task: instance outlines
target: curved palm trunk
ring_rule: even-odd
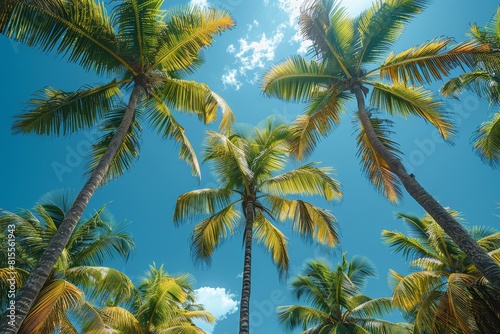
[[[246,204],[245,210],[246,218],[246,222],[244,234],[245,246],[243,278],[240,307],[240,315],[239,334],[249,334],[249,310],[251,286],[251,266],[252,246],[254,211],[254,203],[250,199]]]
[[[132,91],[124,117],[116,133],[112,139],[109,146],[93,172],[78,195],[70,210],[42,255],[37,265],[30,274],[25,284],[16,297],[15,304],[16,308],[15,313],[15,321],[6,316],[0,325],[3,334],[16,334],[30,310],[41,289],[48,278],[57,260],[66,246],[73,231],[81,217],[88,203],[106,174],[132,122],[140,91],[140,87],[137,84]]]
[[[408,174],[405,168],[398,158],[385,148],[385,147],[379,140],[372,126],[369,118],[366,112],[364,98],[362,90],[360,86],[354,86],[353,91],[357,100],[359,117],[368,139],[377,152],[387,163],[394,174],[396,174],[409,194],[422,206],[450,237],[463,252],[467,255],[477,268],[494,286],[500,289],[500,266],[489,256],[457,221],[424,189],[414,177]]]

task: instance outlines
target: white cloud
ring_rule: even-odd
[[[242,86],[242,82],[237,79],[237,69],[232,69],[226,66],[224,70],[224,72],[221,78],[225,88],[229,87],[227,86],[232,86],[235,90],[239,90]]]
[[[236,278],[243,278],[243,273],[241,273],[237,275]]]
[[[217,320],[218,321],[225,319],[229,315],[235,313],[238,309],[238,302],[234,299],[235,295],[231,293],[224,288],[219,287],[215,288],[211,287],[201,287],[201,288],[194,290],[196,298],[196,302],[203,305],[205,309],[212,313]],[[208,333],[212,333],[216,324],[210,325],[196,321],[196,325],[203,329]]]
[[[231,44],[227,47],[226,51],[229,53],[234,53],[236,50],[235,46],[232,44]]]
[[[211,6],[209,2],[206,0],[190,0],[190,5],[192,6],[205,7],[209,7]]]
[[[283,39],[284,35],[282,31],[277,31],[272,38],[267,38],[265,33],[261,34],[259,40],[249,41],[243,38],[239,40],[239,48],[235,56],[241,65],[238,71],[242,74],[245,75],[247,71],[256,69],[257,68],[264,68],[266,62],[274,60],[275,54],[275,50]]]

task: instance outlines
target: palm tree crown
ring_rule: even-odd
[[[103,266],[104,261],[112,259],[117,256],[127,259],[130,253],[135,247],[132,236],[111,223],[110,217],[103,206],[90,217],[79,222],[71,239],[46,282],[21,328],[19,333],[53,333],[56,328],[64,332],[75,332],[77,329],[86,333],[104,331],[104,321],[96,306],[109,302],[125,302],[134,296],[134,287],[128,277],[116,269]],[[5,232],[9,225],[15,227],[16,243],[16,267],[14,271],[10,270],[6,259],[2,258],[0,265],[2,274],[0,283],[4,288],[8,286],[7,280],[13,271],[16,275],[16,283],[22,286],[67,213],[72,200],[66,193],[52,192],[43,197],[33,211],[24,210],[18,214],[10,214],[0,217],[0,229]],[[0,302],[4,311],[8,304],[7,294],[1,294]],[[2,239],[8,234],[2,232]]]
[[[298,305],[281,306],[277,308],[278,320],[289,329],[301,328],[304,334],[329,333],[384,333],[388,334],[397,333],[410,333],[411,326],[407,324],[397,324],[377,318],[391,311],[391,298],[377,298],[373,299],[361,293],[368,278],[376,276],[374,265],[362,257],[353,257],[348,261],[343,253],[342,261],[336,268],[332,268],[324,261],[313,260],[306,263],[302,274],[297,275],[291,283],[294,296],[299,300],[306,300],[310,306]]]
[[[413,322],[415,333],[496,333],[500,327],[500,290],[494,288],[477,269],[471,261],[443,231],[441,227],[427,214],[422,218],[401,213],[397,216],[402,219],[410,229],[410,234],[383,230],[382,235],[386,243],[411,261],[412,273],[404,276],[392,270],[390,278],[394,286],[393,306],[402,308]],[[485,251],[489,253],[496,261],[500,263],[500,233],[490,228],[474,226],[467,229],[471,235]],[[457,216],[458,212],[451,212]]]
[[[435,126],[444,139],[449,139],[453,132],[453,126],[442,104],[431,90],[424,89],[422,85],[449,76],[452,70],[458,67],[474,67],[478,60],[498,57],[498,51],[492,50],[489,45],[472,41],[455,44],[451,38],[437,38],[396,54],[392,52],[386,55],[400,36],[406,24],[427,6],[428,1],[414,0],[375,0],[371,7],[355,18],[349,17],[345,9],[336,0],[313,0],[304,2],[299,19],[299,24],[303,38],[312,41],[311,52],[316,58],[308,60],[300,56],[293,56],[276,65],[265,74],[263,89],[266,94],[288,101],[307,101],[307,106],[304,115],[299,116],[292,126],[291,152],[300,159],[311,153],[320,138],[328,134],[339,121],[349,99],[355,99],[357,110],[355,114],[359,124],[357,137],[358,155],[361,159],[362,169],[378,191],[394,203],[402,196],[401,183],[408,192],[443,228],[474,262],[478,269],[496,286],[500,289],[500,268],[468,234],[465,230],[425,189],[414,176],[408,173],[401,160],[398,145],[390,139],[390,121],[378,116],[379,112],[384,111],[391,115],[418,116]],[[367,96],[372,107],[367,107],[365,100]]]
[[[338,241],[337,229],[334,216],[327,210],[318,207],[301,199],[289,199],[285,196],[293,195],[297,196],[319,195],[330,201],[337,199],[341,196],[338,182],[330,177],[331,168],[318,168],[314,162],[283,173],[286,164],[288,128],[269,121],[263,129],[258,128],[246,133],[237,130],[227,136],[214,132],[207,132],[207,147],[204,153],[205,161],[212,162],[212,173],[220,188],[195,190],[179,196],[175,208],[174,221],[176,224],[201,217],[207,217],[195,226],[192,236],[192,248],[195,259],[209,262],[213,252],[223,240],[229,238],[241,227],[244,231],[245,258],[241,310],[240,333],[248,333],[248,308],[250,288],[251,250],[253,237],[270,251],[273,259],[282,275],[288,271],[289,262],[286,236],[271,222],[292,220],[292,228],[305,238],[315,240],[330,247],[335,245]],[[242,322],[246,328],[242,329]]]

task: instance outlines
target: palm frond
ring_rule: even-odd
[[[440,89],[440,93],[444,96],[449,96],[457,98],[464,90],[475,94],[480,98],[496,104],[500,104],[500,77],[483,70],[476,70],[461,75],[446,82]]]
[[[317,163],[310,163],[293,170],[268,179],[262,184],[261,189],[264,191],[277,196],[281,196],[293,194],[304,195],[320,195],[325,197],[328,201],[341,198],[342,194],[339,182],[331,177],[332,168],[322,168],[316,167]]]
[[[313,0],[311,1],[306,1],[302,6],[299,18],[299,26],[301,34],[303,38],[312,42],[312,52],[320,59],[334,61],[348,78],[351,74],[348,70],[350,63],[354,60],[349,58],[349,51],[354,33],[352,18],[351,20],[345,7],[341,7],[340,2],[330,1],[321,1]]]
[[[78,307],[83,301],[83,292],[73,285],[66,281],[56,279],[47,282],[40,292],[25,320],[22,325],[20,331],[27,333],[45,333],[53,331],[60,322],[64,316],[65,312],[72,308]]]
[[[150,123],[162,137],[173,139],[180,145],[179,152],[179,158],[184,161],[190,166],[191,166],[192,174],[198,177],[201,177],[201,173],[197,156],[190,142],[185,133],[185,129],[178,123],[168,107],[164,103],[159,96],[155,95],[155,99],[150,99],[147,106],[146,115]]]
[[[420,13],[428,5],[428,1],[408,0],[391,0],[389,1],[375,0],[370,8],[360,14],[357,26],[360,36],[360,43],[358,51],[361,55],[358,60],[358,70],[362,64],[375,62],[379,60],[381,56],[391,49],[393,45],[402,33],[405,26],[415,15]]]
[[[207,188],[205,189],[199,189],[185,193],[179,196],[176,202],[173,220],[176,226],[190,219],[198,219],[203,216],[210,215],[215,213],[223,208],[227,207],[231,202],[231,196],[234,192],[229,189],[219,189]]]
[[[234,123],[236,120],[236,118],[233,112],[230,107],[224,99],[219,95],[212,91],[211,92],[211,93],[213,97],[216,101],[218,105],[218,106],[221,110],[222,115],[221,120],[219,126],[219,132],[228,136],[231,131],[231,127]]]
[[[388,314],[392,311],[392,298],[379,298],[367,300],[355,307],[350,310],[349,314],[351,317],[362,318],[373,318],[377,316],[382,316]]]
[[[119,54],[115,34],[106,11],[104,3],[91,0],[84,0],[76,2],[70,2],[59,0],[36,1],[22,0],[8,0],[8,6],[1,6],[0,32],[10,38],[33,47],[38,47],[45,52],[49,52],[55,49],[57,53],[68,57],[69,61],[78,63],[87,70],[93,69],[98,73],[117,71],[123,68],[132,69]]]
[[[413,260],[420,257],[429,257],[434,258],[436,254],[432,253],[421,241],[420,239],[406,236],[404,233],[392,231],[382,230],[382,238],[384,239],[384,243],[389,245],[390,247],[394,249],[394,252],[402,253],[406,260]]]
[[[429,294],[433,291],[440,288],[444,284],[441,275],[433,271],[425,271],[413,272],[403,277],[394,271],[390,269],[390,278],[394,284],[393,303],[394,307],[400,307],[407,311],[415,310],[425,298]]]
[[[357,144],[358,148],[357,157],[361,159],[362,170],[376,189],[392,202],[397,202],[402,198],[402,194],[400,186],[400,182],[396,175],[391,171],[389,166],[385,160],[376,152],[368,138],[361,124],[359,124],[359,132],[357,138]],[[380,142],[391,152],[396,156],[402,153],[398,148],[398,144],[389,139],[389,135],[392,131],[388,130],[392,125],[391,121],[374,117],[370,115],[370,121],[375,132]]]
[[[294,123],[290,127],[291,136],[290,143],[290,152],[299,159],[303,159],[311,154],[321,138],[329,134],[337,123],[338,124],[346,102],[349,100],[349,95],[338,91],[338,86],[334,86],[328,90],[319,94],[312,99],[309,104],[305,114],[298,116]]]
[[[333,248],[339,241],[338,232],[338,228],[336,219],[330,211],[323,209],[301,200],[290,200],[277,196],[265,195],[266,200],[270,202],[271,206],[271,211],[275,217],[283,221],[290,218],[292,221],[292,229],[300,234],[302,238],[307,241],[313,240]]]
[[[140,141],[142,128],[136,116],[134,119],[118,149],[116,155],[114,156],[107,172],[101,183],[102,186],[111,180],[116,179],[122,175],[132,167],[132,165],[139,156],[140,152]],[[105,132],[92,147],[91,157],[85,168],[85,175],[91,175],[107,151],[111,141],[117,131],[119,126],[122,121],[125,114],[125,109],[119,109],[108,113],[100,127],[100,131]]]
[[[313,60],[307,60],[300,56],[292,56],[281,63],[276,65],[264,75],[262,90],[268,95],[288,101],[293,101],[298,102],[310,99],[315,96],[320,89],[327,89],[334,82],[342,78],[331,72],[325,63],[320,63]]]
[[[271,254],[274,262],[277,266],[281,277],[283,277],[287,274],[289,266],[289,259],[287,247],[287,239],[283,233],[278,229],[265,217],[261,211],[257,211],[255,217],[253,231],[256,241],[264,245],[264,246]]]
[[[112,82],[101,86],[94,87],[86,86],[75,92],[67,92],[51,87],[47,87],[35,95],[29,102],[29,112],[15,116],[16,120],[12,128],[15,133],[31,133],[39,135],[57,135],[61,134],[66,135],[80,130],[89,129],[97,124],[98,121],[103,118],[105,112],[113,108],[116,104],[121,93],[116,82]]]
[[[375,108],[386,111],[393,116],[397,114],[406,117],[410,115],[414,115],[420,117],[434,125],[438,130],[444,139],[448,139],[454,133],[453,129],[453,125],[443,108],[441,102],[433,95],[432,91],[417,87],[408,86],[402,83],[396,83],[391,86],[376,82],[371,95],[371,103]]]
[[[473,148],[483,161],[487,162],[491,167],[497,168],[500,164],[500,112],[496,112],[491,119],[481,124],[481,125],[476,131],[473,137],[474,144]]]
[[[396,83],[400,82],[409,83],[413,85],[430,83],[433,80],[441,80],[445,77],[449,76],[452,70],[465,67],[474,68],[475,61],[477,55],[486,54],[490,52],[488,45],[482,44],[478,44],[472,41],[459,43],[449,47],[453,40],[449,38],[445,38],[431,40],[419,46],[413,47],[398,54],[391,53],[380,67],[380,75]]]
[[[131,312],[123,308],[119,307],[106,307],[101,310],[105,317],[106,324],[113,329],[120,331],[124,333],[135,334],[143,334],[143,330],[139,323],[139,322]]]
[[[305,306],[295,305],[290,305],[286,306],[278,306],[277,311],[278,321],[288,329],[292,330],[296,328],[305,328],[326,322],[329,317],[328,314],[314,308]]]
[[[234,22],[230,15],[227,11],[214,9],[208,9],[204,10],[194,6],[176,11],[170,11],[166,21],[165,27],[159,35],[159,44],[157,50],[155,51],[153,63],[150,68],[155,70],[158,66],[167,71],[184,70],[196,63],[199,58],[199,52],[204,48],[212,43],[215,35],[234,26]]]
[[[126,52],[125,56],[130,62],[135,61],[139,63],[138,66],[142,69],[152,61],[154,53],[158,45],[158,36],[163,26],[162,22],[163,12],[160,8],[163,3],[163,0],[132,0],[128,1],[124,1],[114,7],[111,16],[112,24],[117,30],[117,38],[128,46],[121,52]],[[151,57],[149,60],[145,57]],[[140,59],[133,59],[136,57]]]
[[[222,242],[233,234],[241,218],[241,214],[235,207],[236,203],[233,203],[206,219],[196,225],[192,235],[192,254],[195,260],[204,262],[208,264],[210,263],[212,253]]]

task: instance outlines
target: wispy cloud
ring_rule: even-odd
[[[205,7],[209,7],[212,5],[206,0],[190,0],[190,5],[192,6]]]
[[[224,288],[218,287],[215,288],[211,287],[202,287],[195,290],[196,301],[204,306],[205,309],[212,313],[213,316],[219,321],[223,320],[229,315],[235,313],[238,309],[238,304],[234,294],[232,294]],[[216,323],[212,325],[196,321],[196,325],[203,329],[209,334],[213,333]]]
[[[242,82],[237,79],[237,69],[233,68],[230,68],[226,66],[224,69],[224,73],[223,73],[221,78],[223,84],[225,88],[231,87],[235,89],[235,90],[239,90],[242,86]]]

